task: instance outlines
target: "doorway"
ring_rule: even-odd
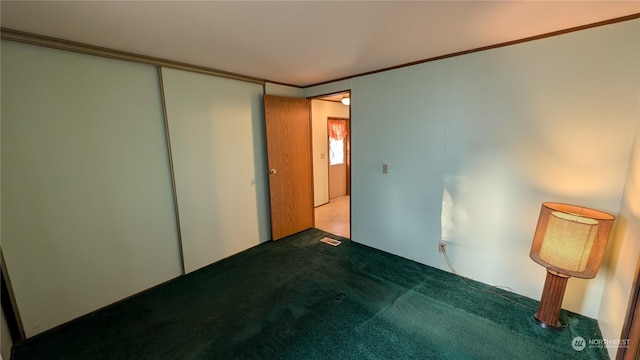
[[[350,105],[345,105],[342,101],[343,97],[350,98],[350,92],[343,92],[311,99],[313,150],[315,227],[333,234],[347,238],[351,238],[350,220],[351,216],[350,205],[351,185],[350,177],[351,159],[351,148]]]

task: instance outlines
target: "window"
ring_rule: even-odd
[[[344,164],[344,139],[339,140],[333,139],[335,138],[330,138],[329,149],[329,164],[332,165]]]
[[[345,163],[345,139],[347,136],[347,131],[346,120],[338,119],[328,119],[329,154],[329,165],[337,165]]]

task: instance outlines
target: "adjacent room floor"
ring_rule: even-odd
[[[602,338],[596,320],[562,310],[561,319],[566,327],[559,331],[544,330],[531,318],[538,302],[467,279],[473,288],[466,285],[455,275],[368,247],[317,229],[311,229],[275,242],[267,242],[32,338],[14,347],[14,360],[160,359],[380,359],[609,359],[605,348],[588,346],[579,352],[572,348],[572,339],[579,336],[587,340]],[[319,241],[326,235],[343,241],[337,248]]]
[[[346,195],[332,200],[328,203],[315,208],[315,220],[316,228],[329,232],[333,234],[347,238],[351,238],[350,225],[350,196]]]

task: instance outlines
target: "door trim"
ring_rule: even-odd
[[[635,275],[626,316],[620,339],[628,339],[629,341],[628,347],[620,347],[617,352],[616,356],[616,360],[635,360],[640,358],[640,284],[640,256],[638,256]]]

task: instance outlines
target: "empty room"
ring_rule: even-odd
[[[640,348],[640,2],[627,1],[2,1],[0,60],[1,254],[2,266],[1,359],[638,359]]]

